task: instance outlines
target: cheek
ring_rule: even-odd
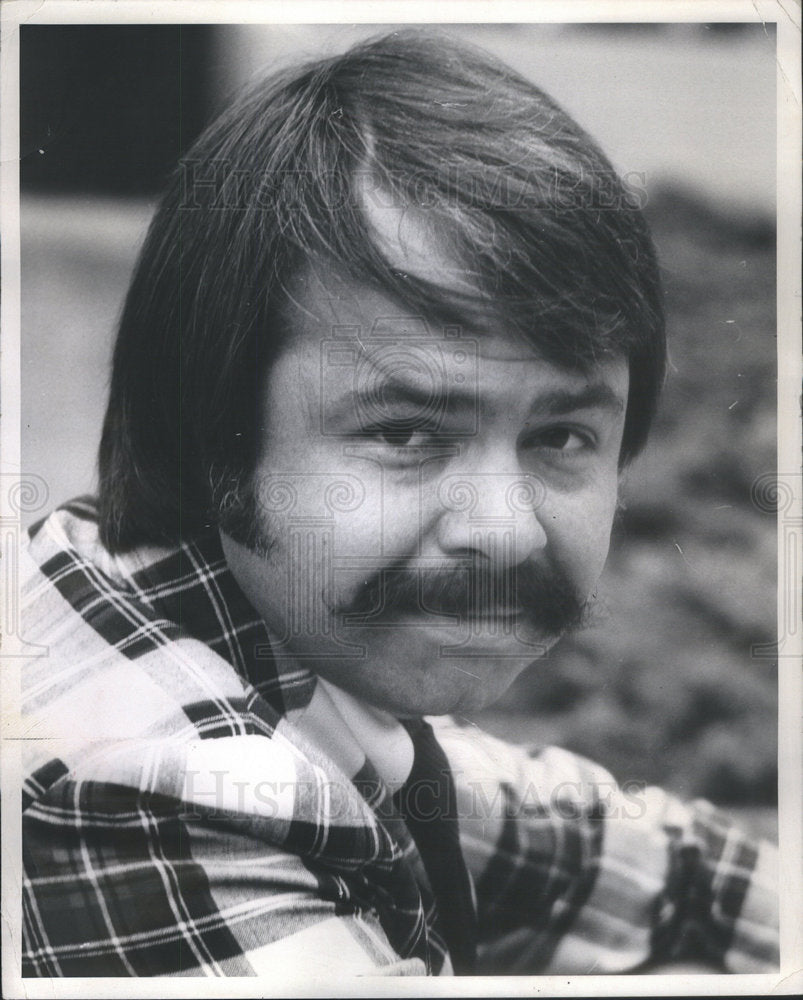
[[[567,568],[572,578],[584,592],[589,592],[595,587],[604,567],[609,548],[611,531],[617,503],[617,478],[613,476],[592,490],[573,495],[554,498],[548,505],[542,520],[549,539],[549,543],[557,561]]]
[[[404,497],[391,495],[387,489],[382,489],[380,483],[363,479],[363,499],[358,509],[337,517],[335,529],[336,553],[345,557],[353,556],[379,566],[383,566],[400,559],[408,559],[418,553],[421,522],[419,498],[415,491]]]
[[[417,555],[422,522],[419,476],[414,472],[401,472],[383,468],[377,461],[359,454],[359,445],[345,444],[335,437],[308,433],[307,425],[288,399],[281,419],[275,420],[265,435],[256,476],[259,518],[266,535],[276,541],[273,560],[297,565],[318,558],[321,564],[316,573],[332,573],[335,589],[345,594],[363,582],[367,576],[392,562]]]

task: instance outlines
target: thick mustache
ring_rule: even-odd
[[[497,622],[513,620],[528,624],[547,634],[558,635],[581,624],[588,605],[565,572],[558,567],[530,564],[499,568],[478,561],[466,566],[434,569],[399,565],[382,568],[372,575],[352,598],[338,609],[352,626],[360,623],[353,618],[359,616],[378,623],[388,615],[409,614],[456,616],[460,622],[475,619]]]

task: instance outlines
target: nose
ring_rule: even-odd
[[[452,473],[443,477],[438,486],[438,511],[437,537],[441,551],[451,557],[479,556],[499,567],[518,565],[533,557],[546,546],[547,536],[541,522],[545,491],[542,481],[536,476],[522,472],[517,466],[515,471],[503,471],[498,461],[495,468]]]

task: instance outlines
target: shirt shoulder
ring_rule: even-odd
[[[83,499],[58,510],[34,529],[21,554],[21,629],[26,642],[40,654],[23,662],[21,707],[26,769],[31,777],[44,768],[53,774],[56,759],[68,772],[83,768],[104,773],[104,780],[129,781],[137,747],[152,754],[159,746],[165,760],[175,756],[177,749],[212,739],[274,734],[282,719],[237,668],[236,648],[254,622],[230,617],[230,610],[215,590],[226,567],[192,554],[153,547],[114,557],[99,542],[94,504]],[[192,618],[205,618],[207,634],[200,638]]]

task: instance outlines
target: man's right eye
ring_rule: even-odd
[[[357,436],[364,440],[374,441],[393,448],[416,447],[430,442],[435,431],[418,428],[410,428],[403,425],[383,424],[363,428]]]
[[[404,447],[410,444],[413,438],[417,436],[416,432],[410,429],[401,430],[381,428],[371,432],[367,432],[367,436],[372,437],[392,446]]]
[[[437,426],[428,427],[419,425],[411,427],[409,421],[394,425],[391,421],[380,424],[368,425],[349,435],[355,441],[359,441],[365,451],[372,454],[386,466],[398,468],[416,467],[424,460],[434,460],[433,448],[436,452],[441,445],[445,447],[454,443],[452,439],[446,440]]]

